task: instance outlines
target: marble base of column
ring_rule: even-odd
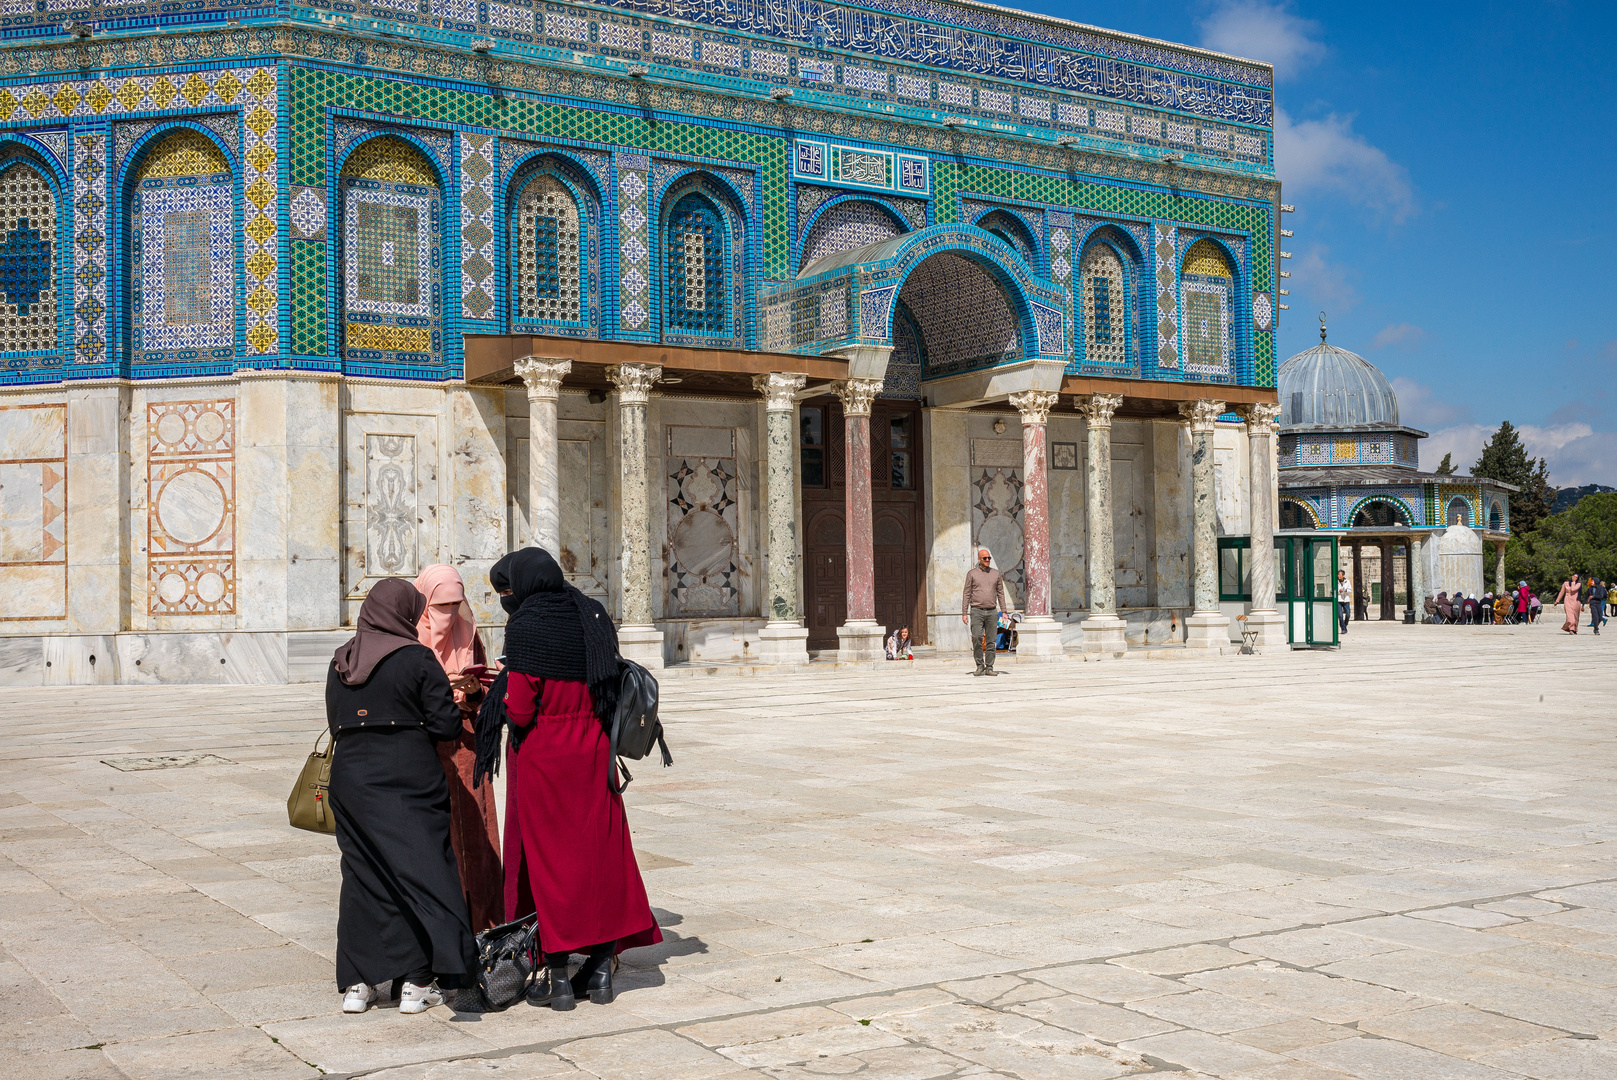
[[[1186,647],[1192,649],[1221,650],[1231,645],[1228,617],[1219,612],[1197,612],[1185,618],[1186,636]]]
[[[619,653],[623,658],[632,660],[650,670],[660,670],[664,668],[664,633],[654,626],[622,626],[618,628]]]
[[[810,660],[806,644],[808,633],[807,628],[795,622],[767,623],[759,632],[758,661],[763,664],[790,666],[807,664]]]
[[[1126,635],[1126,622],[1114,614],[1092,614],[1081,623],[1083,638],[1080,648],[1082,652],[1100,657],[1123,653],[1127,650]]]
[[[1248,612],[1246,629],[1259,631],[1254,648],[1261,650],[1285,651],[1288,647],[1286,617],[1279,610],[1271,609],[1265,611],[1255,610]]]
[[[1052,617],[1030,615],[1017,625],[1017,638],[1016,657],[1019,662],[1052,662],[1060,659],[1066,654],[1062,642],[1062,623]]]
[[[837,628],[838,642],[837,662],[862,662],[885,660],[885,628],[873,620],[850,620]]]

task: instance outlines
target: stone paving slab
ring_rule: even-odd
[[[1003,1077],[1043,1080],[1151,1075],[1266,1080],[1579,1080],[1617,1076],[1617,806],[1606,638],[1568,638],[1552,628],[1358,626],[1340,652],[1006,667],[1001,679],[972,679],[967,661],[666,681],[663,704],[677,767],[642,770],[628,797],[638,853],[666,942],[627,955],[613,1007],[404,1016],[389,1007],[346,1018],[331,978],[339,868],[333,841],[285,826],[284,794],[322,724],[319,687],[100,687],[0,692],[0,1044],[29,1078],[273,1078],[327,1074],[405,1080],[727,1080],[857,1075],[885,1080]]]

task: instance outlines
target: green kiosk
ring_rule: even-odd
[[[1286,615],[1289,641],[1293,648],[1336,647],[1340,642],[1336,595],[1339,549],[1339,537],[1310,530],[1285,530],[1275,534],[1277,607]]]

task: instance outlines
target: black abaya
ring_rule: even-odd
[[[420,727],[386,730],[344,730],[332,769],[330,796],[342,858],[342,882],[338,921],[337,980],[339,991],[358,983],[375,985],[429,968],[449,987],[476,968],[476,946],[465,908],[450,836],[450,796],[444,773],[431,740]]]

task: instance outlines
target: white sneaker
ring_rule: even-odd
[[[361,983],[349,987],[345,994],[343,1005],[343,1013],[356,1014],[364,1013],[376,999],[376,991],[371,985]]]
[[[408,1014],[421,1013],[432,1007],[443,1003],[443,995],[436,985],[420,986],[407,981],[403,985],[399,1008],[399,1012]]]

